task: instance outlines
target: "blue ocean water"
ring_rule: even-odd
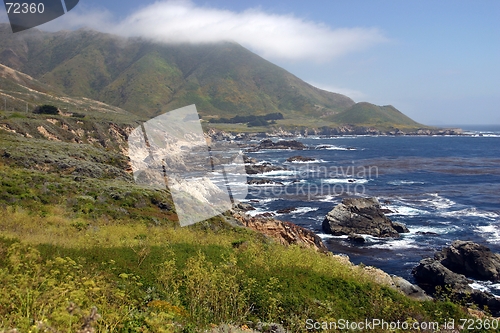
[[[320,235],[330,250],[335,253],[347,254],[353,262],[376,266],[391,274],[396,274],[413,282],[411,271],[423,257],[431,257],[438,250],[456,240],[471,240],[489,247],[496,252],[500,252],[500,127],[466,129],[470,136],[366,136],[327,138],[296,138],[310,148],[302,151],[278,150],[266,150],[247,154],[261,161],[287,167],[288,171],[276,171],[256,176],[273,180],[274,184],[250,187],[247,200],[258,209],[252,213],[273,212],[278,219],[286,220],[307,228]],[[323,233],[321,225],[326,214],[345,197],[354,195],[378,198],[383,207],[392,211],[388,216],[394,221],[403,222],[411,232],[396,239],[381,239],[368,236],[365,244],[353,244],[344,237],[334,237]],[[315,159],[306,163],[290,163],[285,160],[295,154]],[[278,214],[278,209],[296,208],[289,213]],[[491,291],[500,294],[500,285],[493,285]]]

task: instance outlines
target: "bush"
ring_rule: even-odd
[[[59,112],[58,108],[54,106],[50,105],[41,105],[43,106],[38,106],[34,109],[33,113],[38,114],[42,114],[57,115]]]

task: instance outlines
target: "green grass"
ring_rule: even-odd
[[[40,321],[58,329],[72,325],[74,330],[82,319],[76,316],[69,322],[71,315],[64,310],[72,301],[83,313],[96,305],[103,318],[95,324],[98,332],[115,327],[112,331],[123,332],[129,327],[140,327],[146,332],[155,331],[155,325],[166,327],[180,325],[178,329],[168,331],[197,330],[210,324],[231,323],[242,324],[248,321],[281,322],[294,332],[303,332],[306,318],[316,318],[321,320],[379,318],[390,320],[442,320],[465,315],[459,307],[450,303],[432,302],[418,303],[385,287],[375,284],[362,268],[348,265],[334,256],[328,256],[294,246],[286,247],[265,241],[250,231],[226,227],[218,231],[199,227],[179,228],[162,226],[149,228],[148,233],[131,223],[121,228],[112,228],[115,238],[107,238],[105,227],[93,232],[84,243],[79,242],[56,244],[64,235],[52,234],[52,240],[27,246],[28,238],[21,243],[11,238],[3,238],[0,250],[7,254],[1,265],[3,276],[1,310],[9,301],[12,310],[2,315],[4,327],[30,328],[30,323]],[[245,239],[245,249],[233,248],[232,242]],[[45,288],[45,284],[58,286],[58,294]],[[16,264],[31,268],[27,270],[18,270]],[[76,236],[65,234],[66,238],[77,240]],[[99,241],[100,236],[106,238],[104,243]],[[38,278],[33,280],[34,268]],[[27,295],[32,295],[27,305]],[[52,217],[45,217],[47,223]],[[152,318],[159,320],[152,324]]]

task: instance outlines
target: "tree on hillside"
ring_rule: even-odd
[[[37,106],[33,111],[33,113],[40,114],[44,114],[57,115],[59,112],[58,108],[54,106],[50,105],[40,105],[42,106]]]

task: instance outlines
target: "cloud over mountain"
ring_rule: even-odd
[[[161,1],[146,6],[118,22],[113,20],[113,15],[108,12],[84,9],[69,13],[55,22],[47,24],[43,28],[54,30],[65,28],[73,28],[84,25],[96,30],[126,36],[140,36],[171,43],[182,42],[202,43],[226,40],[238,42],[264,57],[269,59],[326,61],[382,43],[388,40],[379,29],[359,27],[333,29],[325,24],[305,20],[292,14],[282,15],[268,13],[258,8],[238,12],[195,5],[189,1]]]

